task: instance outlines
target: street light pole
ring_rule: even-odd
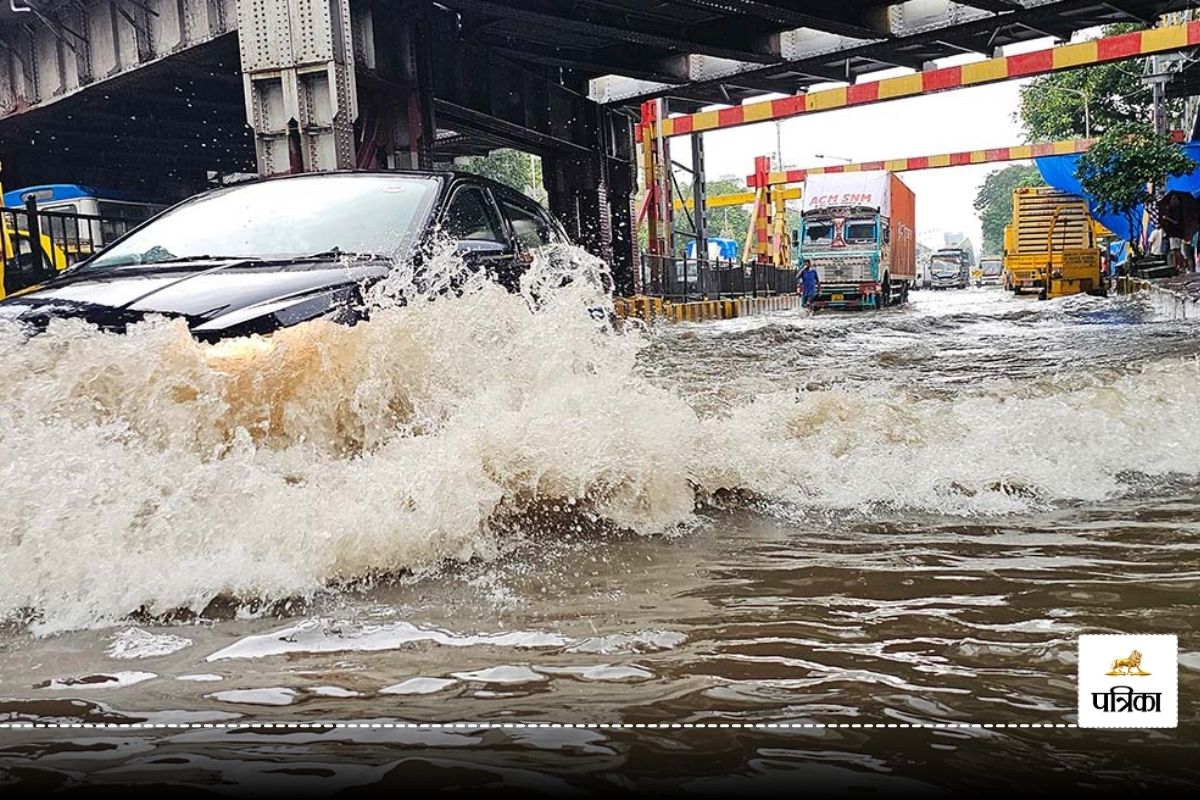
[[[1074,89],[1067,87],[1062,87],[1051,84],[1047,84],[1048,88],[1055,90],[1072,93],[1080,96],[1083,100],[1084,112],[1085,138],[1091,139],[1090,97],[1090,94],[1082,90]]]

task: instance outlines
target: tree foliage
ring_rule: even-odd
[[[1141,209],[1153,200],[1153,186],[1164,186],[1167,178],[1188,174],[1197,169],[1198,165],[1178,147],[1146,125],[1130,123],[1112,126],[1080,159],[1076,174],[1086,195],[1091,196],[1102,212],[1122,215],[1129,224],[1131,246],[1140,253],[1139,243],[1141,236]]]
[[[973,203],[975,209],[979,212],[983,238],[981,254],[985,256],[1003,254],[1004,227],[1011,222],[1013,191],[1018,188],[1045,185],[1039,172],[1034,165],[1015,164],[992,172],[986,177]]]
[[[518,190],[539,201],[544,202],[547,196],[542,181],[542,170],[540,158],[521,151],[505,148],[492,151],[487,156],[470,156],[462,157],[456,161],[456,167],[460,170],[492,179]]]
[[[1090,115],[1092,136],[1098,136],[1118,124],[1151,119],[1152,90],[1142,82],[1144,60],[1131,60],[1048,74],[1030,80],[1020,91],[1019,119],[1030,141],[1039,142],[1085,137],[1086,133],[1084,96]],[[1126,24],[1108,26],[1102,35],[1111,36],[1130,31],[1140,26]],[[1182,101],[1168,101],[1168,115],[1179,112]]]

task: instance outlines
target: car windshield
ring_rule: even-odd
[[[358,254],[362,253],[396,257],[412,245],[433,204],[437,189],[437,179],[405,175],[316,175],[240,185],[205,194],[172,209],[87,263],[89,269],[161,262],[181,259],[226,258],[283,259],[333,253]]]

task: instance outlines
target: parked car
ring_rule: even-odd
[[[209,341],[270,331],[322,316],[352,323],[366,315],[362,292],[402,261],[429,253],[437,237],[449,237],[470,267],[483,270],[512,291],[540,247],[570,242],[562,227],[541,205],[510,188],[476,176],[450,172],[342,173],[278,177],[216,189],[182,202],[140,226],[94,256],[41,285],[0,302],[0,317],[14,318],[36,329],[59,317],[83,318],[108,331],[124,331],[127,325],[153,313],[185,319],[194,336]]]

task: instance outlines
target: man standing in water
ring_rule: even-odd
[[[799,276],[800,280],[798,289],[802,296],[802,305],[805,307],[810,307],[811,302],[819,296],[820,288],[819,276],[813,267],[810,260],[806,259]],[[812,309],[814,313],[816,309]]]

